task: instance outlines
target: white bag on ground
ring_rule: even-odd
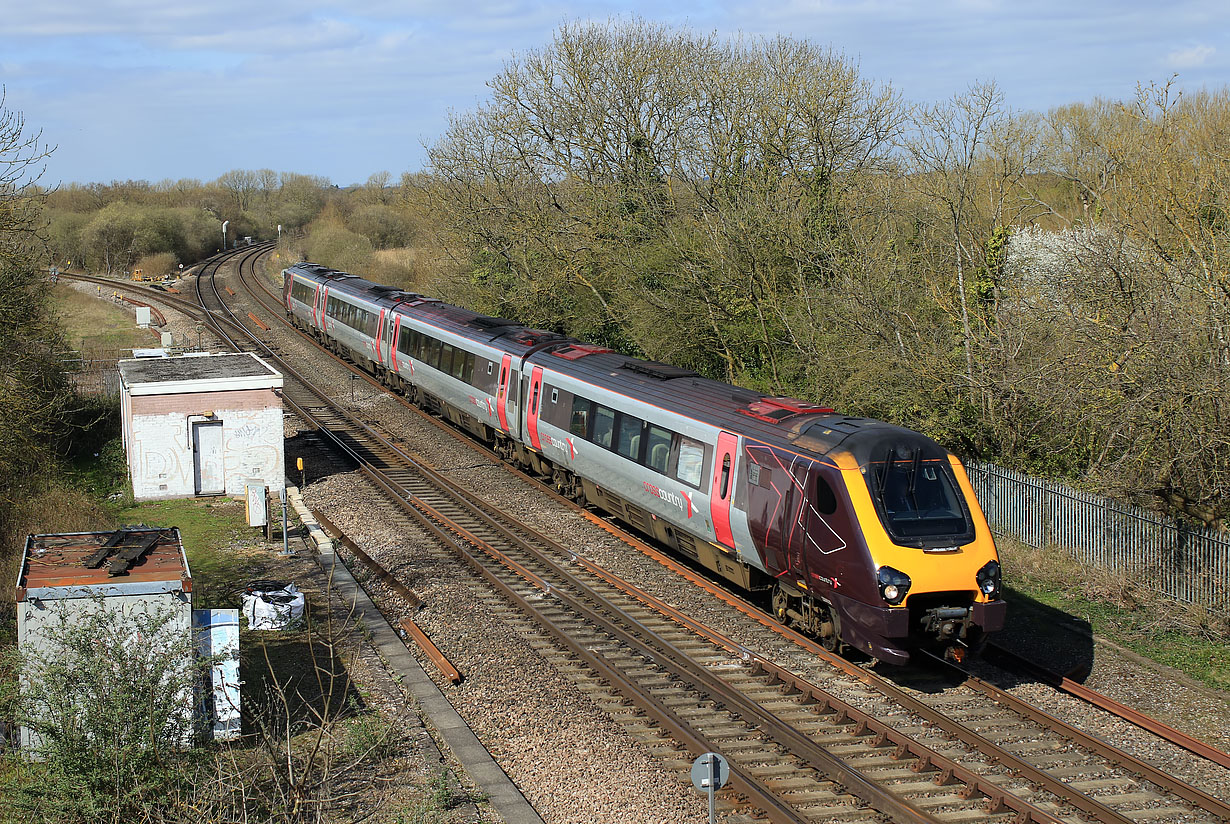
[[[254,630],[280,630],[289,628],[302,619],[305,601],[304,596],[293,584],[273,581],[257,581],[250,584],[242,597],[242,611],[247,620],[248,628]]]

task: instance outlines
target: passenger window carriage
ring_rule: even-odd
[[[646,437],[646,443],[645,462],[646,466],[662,475],[667,475],[670,457],[672,433],[666,430],[651,424],[647,426]]]
[[[638,418],[620,413],[619,434],[616,451],[620,455],[635,461],[639,461],[640,455],[641,431],[644,423]]]
[[[705,456],[705,447],[703,443],[642,420],[634,416],[617,412],[580,396],[573,396],[568,426],[572,434],[641,464],[663,476],[673,478],[696,489],[701,487]]]
[[[572,434],[587,439],[592,402],[582,397],[574,397],[569,429]]]
[[[594,418],[594,430],[591,440],[606,449],[611,449],[615,412],[604,407],[598,406],[595,411]]]
[[[677,479],[684,483],[699,489],[701,484],[704,459],[704,446],[699,442],[680,435],[679,455],[676,475]]]

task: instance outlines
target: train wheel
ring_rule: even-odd
[[[818,604],[817,609],[817,620],[816,635],[825,649],[834,653],[838,653],[842,650],[843,644],[841,640],[838,622],[836,617],[829,608]]]
[[[788,614],[790,600],[788,595],[784,590],[779,582],[774,584],[771,598],[772,612],[775,618],[781,623],[788,626],[791,620]]]

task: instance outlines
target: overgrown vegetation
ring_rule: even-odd
[[[466,265],[439,288],[464,303],[761,389],[792,394],[919,429],[967,455],[1075,480],[1086,487],[1211,521],[1230,510],[1227,309],[1226,135],[1230,132],[1230,98],[1224,89],[1179,97],[1166,85],[1142,87],[1135,100],[1070,105],[1042,115],[1013,110],[993,83],[978,83],[947,101],[913,107],[861,77],[855,63],[839,53],[787,37],[729,40],[637,21],[608,24],[566,23],[546,47],[515,57],[492,82],[490,102],[456,117],[430,151],[434,174],[424,186]]]
[[[12,761],[4,796],[10,800],[4,815],[8,821],[135,821],[147,818],[185,780],[176,753],[192,741],[192,694],[198,676],[213,663],[197,659],[186,613],[163,610],[121,612],[107,608],[100,597],[89,609],[57,610],[55,601],[48,608],[53,620],[40,632],[41,644],[24,655],[21,664],[23,686],[19,697],[9,696],[6,718],[15,718],[33,734],[38,761]]]
[[[405,781],[403,761],[410,745],[403,731],[379,710],[368,705],[351,678],[362,634],[354,620],[324,592],[308,587],[307,622],[291,632],[244,632],[241,650],[243,739],[216,747],[188,737],[184,685],[193,685],[204,662],[191,663],[192,635],[169,632],[167,615],[99,613],[54,629],[55,644],[24,661],[25,695],[18,700],[18,660],[11,647],[0,659],[0,720],[33,722],[46,738],[48,758],[30,761],[15,753],[0,760],[0,794],[13,802],[0,809],[0,821],[127,822],[212,822],[216,821],[311,822],[396,819],[406,809],[418,810],[423,821],[448,821],[450,808],[468,796],[458,790],[439,803],[437,783]],[[105,504],[105,516],[118,521],[180,525],[193,571],[193,606],[238,607],[243,586],[252,579],[274,576],[279,555],[252,545],[240,502],[168,501],[137,504],[123,499]]]
[[[42,142],[41,132],[29,133],[21,115],[6,108],[0,95],[0,353],[0,504],[0,585],[12,589],[15,551],[25,526],[38,520],[39,512],[48,502],[36,502],[37,494],[54,487],[60,460],[68,446],[70,432],[82,424],[82,406],[73,396],[62,363],[67,350],[43,277],[47,263],[43,215],[44,193],[37,184],[51,149]]]

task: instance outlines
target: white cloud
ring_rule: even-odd
[[[1216,51],[1214,47],[1202,44],[1170,52],[1165,59],[1167,65],[1174,68],[1192,68],[1204,65]]]

